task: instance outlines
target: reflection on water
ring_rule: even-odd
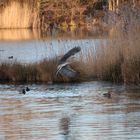
[[[54,28],[51,32],[47,32],[43,34],[41,34],[39,30],[16,29],[10,29],[12,30],[4,29],[6,30],[2,29],[0,31],[0,62],[9,62],[11,63],[16,61],[26,63],[30,63],[39,61],[45,58],[50,58],[64,54],[67,50],[71,49],[72,47],[79,46],[81,47],[85,55],[89,50],[89,48],[95,50],[95,47],[99,46],[100,42],[102,44],[107,40],[103,38],[103,34],[102,36],[100,36],[91,31],[89,31],[83,28],[76,28],[74,31],[69,29],[70,30],[65,31],[61,30],[54,30]],[[11,58],[12,56],[12,59],[8,59]]]
[[[0,29],[0,40],[6,40],[4,41],[13,40],[17,40],[15,41],[20,40],[25,40],[34,39],[38,39],[39,37],[39,31],[37,30],[21,29]]]
[[[60,131],[63,131],[61,133],[64,137],[65,140],[69,140],[68,139],[70,133],[69,129],[70,125],[70,118],[68,117],[62,117],[60,120]]]
[[[90,29],[89,31],[88,29],[84,27],[79,27],[81,28],[69,28],[65,30],[61,29],[56,29],[48,30],[48,31],[44,33],[42,32],[38,29],[31,29],[33,30],[29,29],[0,29],[0,41],[13,41],[26,40],[43,39],[48,40],[52,38],[52,37],[58,39],[62,38],[65,39],[71,38],[76,39],[83,38],[87,37],[85,38],[89,38],[93,37],[96,38],[98,37],[99,39],[99,36],[103,36],[103,32],[102,34],[97,34],[99,33],[95,32],[92,30]]]
[[[108,83],[92,82],[87,82],[89,83],[71,84],[45,85],[28,85],[32,89],[24,95],[18,93],[20,89],[27,85],[0,85],[0,104],[1,102],[0,111],[0,139],[3,140],[32,140],[30,139],[37,140],[39,139],[44,140],[48,139],[51,140],[97,140],[95,139],[104,140],[124,140],[131,139],[140,140],[140,100],[140,89],[134,90],[127,89],[121,85],[113,85]],[[110,90],[113,91],[112,97],[109,99],[103,96],[102,94]]]
[[[73,40],[75,39],[63,40],[64,39],[60,40],[53,39],[51,40],[34,40],[14,42],[10,41],[6,42],[0,42],[0,62],[13,62],[17,61],[27,63],[39,61],[45,58],[52,58],[56,56],[59,56],[63,54],[73,47],[78,46],[80,46],[82,49],[82,53],[83,51],[85,56],[89,51],[89,49],[94,51],[95,48],[98,47],[101,42],[103,43],[106,41],[102,39],[85,39],[79,40],[81,39]],[[13,57],[12,61],[11,58],[9,61],[9,56],[13,56]]]

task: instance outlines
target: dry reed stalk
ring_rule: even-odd
[[[54,59],[48,60],[44,60],[38,64],[37,63],[36,67],[39,77],[39,81],[47,82],[49,81],[53,82],[51,81],[55,81],[55,77],[56,79],[55,74],[56,70],[58,61],[55,57]]]
[[[31,1],[24,1],[14,0],[10,0],[12,1],[8,1],[4,2],[4,3],[0,8],[0,28],[32,28],[37,27],[38,17],[38,9],[36,0],[35,1],[29,0]]]
[[[127,6],[128,10],[122,10],[122,14],[121,12],[118,18],[122,20],[115,19],[116,21],[114,25],[114,33],[112,37],[104,44],[101,43],[100,47],[96,47],[96,50],[89,49],[89,52],[85,55],[81,53],[77,61],[71,65],[75,70],[79,72],[79,78],[74,80],[80,81],[89,80],[95,78],[102,80],[107,80],[115,82],[123,82],[127,84],[140,84],[140,44],[140,38],[139,40],[140,32],[140,26],[138,21],[140,21],[140,17],[139,12],[135,11],[131,11]],[[0,64],[0,80],[2,81],[8,80],[15,81],[22,81],[26,82],[31,81],[41,81],[45,82],[52,81],[59,81],[68,82],[71,80],[65,79],[56,79],[55,75],[57,63],[57,59],[50,60],[45,60],[37,64],[33,64],[24,66],[20,64],[13,64],[12,66],[9,64]],[[113,25],[108,25],[111,27]]]

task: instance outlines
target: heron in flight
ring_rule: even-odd
[[[79,47],[75,47],[73,48],[66,53],[59,61],[59,63],[57,67],[56,76],[60,76],[59,75],[63,77],[72,78],[73,78],[77,77],[79,73],[73,69],[72,69],[70,65],[72,63],[70,62],[66,62],[66,60],[77,53],[81,51],[81,48]]]

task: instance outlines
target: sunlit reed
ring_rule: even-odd
[[[27,1],[28,0],[23,1],[15,0],[10,0],[12,1],[7,0],[7,1],[0,2],[0,28],[32,28],[37,27],[38,23],[38,12],[37,1],[35,0],[36,1],[31,0]]]

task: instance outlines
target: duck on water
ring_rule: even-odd
[[[30,88],[28,87],[24,88],[23,87],[19,93],[22,94],[26,94],[26,92],[30,91]]]

